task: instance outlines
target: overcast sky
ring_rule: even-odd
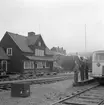
[[[85,23],[86,25],[86,35],[87,47],[86,51],[92,51],[102,49],[104,49],[104,4],[103,0],[0,0],[0,39],[2,38],[6,31],[7,31],[20,34],[26,36],[28,32],[33,31],[37,34],[40,33],[42,36],[46,44],[49,48],[53,48],[51,47],[56,46],[65,47],[63,48],[67,50],[67,52],[78,52],[85,51]]]

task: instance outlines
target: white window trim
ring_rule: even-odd
[[[46,62],[36,62],[37,66],[37,69],[42,68],[43,68],[43,66],[46,68],[51,68],[46,66]],[[42,67],[37,64],[40,63],[42,64]]]
[[[36,62],[37,66],[37,70],[39,68],[43,68],[43,66],[42,62]],[[39,64],[37,63],[41,63],[42,65],[42,67],[37,65]]]
[[[34,69],[34,61],[31,61],[31,65],[30,68],[33,69]]]
[[[24,69],[34,69],[34,62],[32,61],[24,61]],[[27,66],[26,64],[27,62]]]
[[[35,50],[35,56],[44,56],[44,50],[36,49]]]
[[[12,56],[12,48],[7,48],[7,54],[8,56]],[[11,50],[11,54],[9,54],[9,50]]]
[[[42,56],[44,56],[44,49],[42,52]]]

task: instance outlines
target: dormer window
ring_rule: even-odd
[[[7,54],[8,56],[12,56],[12,48],[7,48]]]
[[[38,46],[41,46],[41,42],[40,43],[39,41]]]

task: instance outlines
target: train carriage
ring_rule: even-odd
[[[93,52],[92,59],[92,77],[98,80],[99,83],[102,84],[104,83],[103,80],[104,82],[104,50],[101,50]]]

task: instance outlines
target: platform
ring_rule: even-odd
[[[89,79],[81,81],[80,78],[77,84],[73,84],[73,86],[81,86],[89,84],[95,82],[95,79],[94,79],[90,77],[89,78]]]

